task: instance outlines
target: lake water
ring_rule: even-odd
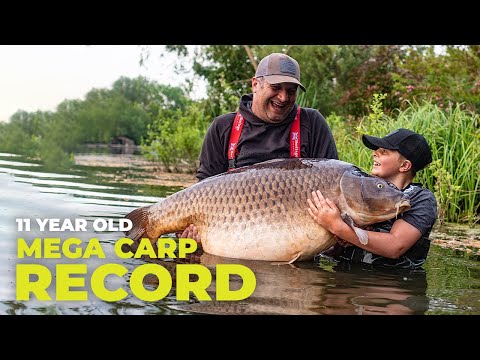
[[[115,223],[133,209],[156,202],[181,189],[177,187],[145,186],[108,181],[109,177],[99,177],[98,172],[114,174],[109,178],[116,179],[114,170],[78,166],[67,173],[55,173],[44,171],[42,167],[10,154],[0,154],[0,209],[4,215],[0,218],[0,244],[3,250],[0,256],[0,314],[346,314],[355,315],[380,314],[480,314],[480,264],[478,257],[432,245],[424,271],[411,272],[399,271],[387,272],[361,268],[340,268],[330,261],[297,263],[295,267],[287,265],[276,266],[266,262],[227,259],[199,253],[180,262],[204,265],[213,272],[217,264],[243,264],[254,272],[257,283],[252,295],[242,301],[199,301],[193,297],[188,301],[178,301],[175,286],[167,295],[156,301],[142,300],[133,294],[130,285],[130,277],[135,270],[146,264],[160,264],[175,278],[176,261],[167,260],[121,259],[114,253],[114,243],[125,235],[120,231],[95,231],[92,226],[96,219],[110,219]],[[36,238],[77,238],[82,240],[81,249],[86,250],[89,239],[96,238],[106,258],[97,257],[70,259],[65,257],[48,259],[27,257],[19,259],[17,252],[19,237],[29,244]],[[15,300],[22,291],[16,280],[17,265],[28,264],[43,269],[42,280],[47,272],[53,276],[42,301],[33,296],[27,301]],[[120,265],[126,271],[121,276],[110,275],[105,278],[105,288],[109,291],[125,289],[125,296],[117,301],[107,301],[99,297],[91,290],[90,279],[93,272],[104,264]],[[86,231],[42,231],[35,222],[36,218],[83,219],[87,221]],[[64,280],[59,269],[68,265],[74,266],[86,265],[85,275],[72,275],[76,284],[68,290],[81,292],[85,298],[81,300],[58,300],[56,296],[64,290]],[[144,288],[152,293],[157,287],[154,276],[145,277]],[[30,232],[20,228],[16,219],[28,219],[32,222]],[[452,236],[447,226],[436,230],[436,236]],[[241,288],[241,281],[232,276],[230,289]],[[215,289],[213,282],[207,291],[213,298]],[[466,236],[478,238],[478,234],[470,231]],[[39,279],[30,274],[29,281],[33,282]],[[454,236],[461,238],[463,233],[456,231]]]

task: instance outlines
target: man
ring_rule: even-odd
[[[253,93],[241,96],[238,113],[234,112],[222,115],[214,119],[205,136],[199,159],[200,165],[197,174],[199,180],[225,172],[231,169],[277,158],[299,157],[310,158],[327,158],[338,159],[337,149],[330,129],[323,116],[316,109],[302,108],[297,119],[298,106],[296,100],[298,86],[305,92],[305,88],[300,81],[300,69],[296,60],[287,55],[279,53],[273,53],[262,59],[252,80]]]
[[[307,91],[300,81],[300,68],[298,62],[289,56],[281,53],[272,53],[261,60],[252,81],[253,94],[242,95],[239,106],[239,111],[222,115],[214,119],[206,133],[199,158],[200,164],[197,174],[198,181],[239,167],[279,158],[299,157],[306,158],[325,158],[338,159],[337,149],[330,129],[325,119],[318,110],[309,108],[300,108],[296,103],[298,88]],[[197,239],[195,226],[189,226],[181,236]]]
[[[312,200],[308,199],[309,213],[316,222],[337,236],[341,245],[346,245],[339,254],[332,254],[336,260],[345,260],[352,263],[360,263],[400,268],[416,269],[422,266],[426,260],[430,246],[429,235],[436,220],[437,206],[436,200],[432,192],[424,187],[419,183],[413,183],[415,175],[432,161],[432,156],[429,145],[423,136],[407,129],[398,129],[381,138],[366,135],[362,136],[363,144],[373,150],[373,163],[372,174],[384,178],[409,196],[411,208],[394,219],[373,226],[374,231],[367,231],[369,242],[365,245],[361,244],[355,233],[341,218],[337,207],[329,198],[324,198],[321,191],[312,192]]]

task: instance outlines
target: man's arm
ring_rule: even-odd
[[[370,231],[366,231],[368,236],[368,242],[365,246],[360,242],[354,230],[342,220],[338,207],[329,199],[325,199],[320,191],[311,193],[313,201],[309,199],[307,201],[309,206],[308,210],[314,221],[341,239],[370,252],[384,257],[394,259],[400,257],[420,239],[421,233],[417,228],[401,219],[395,221],[389,233]]]
[[[231,124],[225,116],[223,116],[214,120],[208,129],[203,142],[199,158],[200,164],[199,168],[197,171],[197,178],[199,181],[211,176],[213,176],[224,172],[228,170],[228,165],[226,143],[225,137],[227,132],[230,134],[231,128]],[[233,115],[231,115],[232,121],[233,123]]]
[[[319,111],[311,109],[308,109],[308,113],[311,123],[310,127],[311,135],[309,143],[310,154],[308,154],[309,157],[318,158],[338,159],[338,154],[335,141],[333,135],[329,126],[325,119]]]

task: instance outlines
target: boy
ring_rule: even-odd
[[[309,213],[316,222],[334,234],[343,247],[341,253],[334,259],[358,263],[363,263],[390,267],[414,269],[421,267],[426,260],[430,245],[429,236],[436,219],[437,207],[436,200],[432,192],[418,183],[412,183],[415,175],[432,161],[432,155],[428,144],[423,136],[407,129],[398,129],[381,138],[366,135],[362,136],[363,144],[373,150],[373,163],[372,174],[383,178],[402,190],[409,197],[411,208],[394,219],[373,225],[373,231],[367,231],[369,242],[365,245],[361,244],[353,230],[341,219],[339,210],[331,200],[324,198],[320,191],[312,192],[312,200],[308,199]]]

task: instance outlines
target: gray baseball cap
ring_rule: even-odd
[[[279,53],[272,53],[261,60],[257,68],[255,77],[263,77],[271,84],[276,84],[285,82],[298,84],[301,89],[305,92],[306,90],[300,81],[300,68],[298,63],[296,60],[285,54]]]

